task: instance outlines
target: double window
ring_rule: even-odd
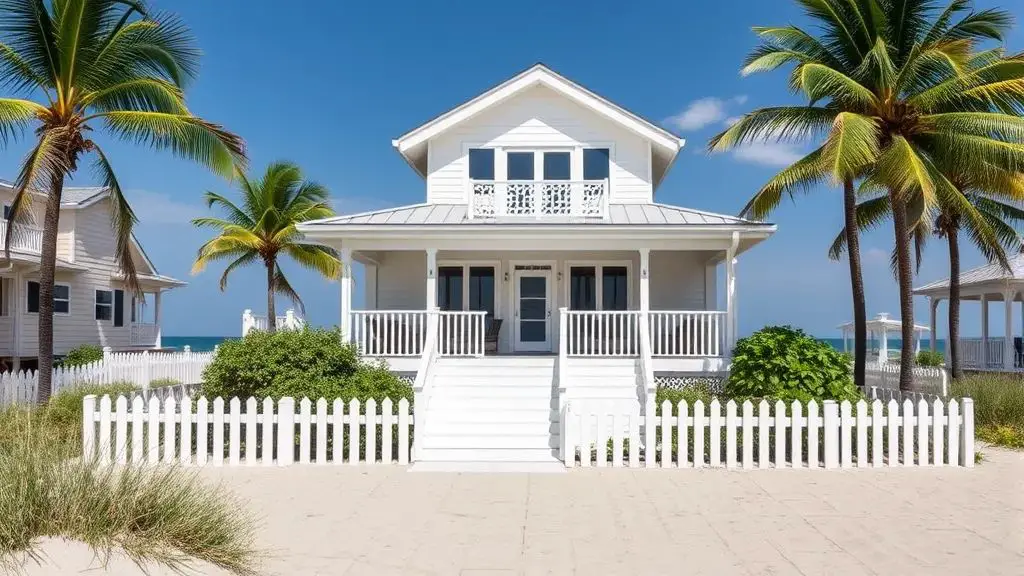
[[[59,314],[69,314],[70,310],[70,286],[65,284],[55,284],[53,291],[53,301],[54,313]],[[38,313],[40,304],[40,283],[30,280],[27,284],[27,313]]]
[[[451,265],[438,267],[437,304],[439,309],[449,311],[467,310],[472,311],[486,311],[489,317],[493,318],[495,311],[495,268],[491,266],[459,265]]]
[[[628,292],[628,267],[619,265],[604,265],[582,266],[571,265],[569,276],[569,291],[570,309],[577,310],[592,310],[623,311],[627,310],[629,305]]]

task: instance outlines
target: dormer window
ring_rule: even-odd
[[[469,150],[469,177],[473,180],[494,180],[495,176],[495,161],[494,149],[486,148],[474,148]]]
[[[583,180],[604,180],[609,178],[610,172],[610,152],[608,148],[583,149]]]

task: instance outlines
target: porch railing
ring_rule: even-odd
[[[266,331],[269,327],[268,321],[266,316],[253,314],[252,310],[247,309],[243,312],[242,321],[242,336],[247,335],[249,331],[254,330]],[[302,329],[305,325],[305,320],[294,312],[294,310],[288,309],[284,315],[279,315],[275,316],[275,329],[282,330],[295,330]]]
[[[351,341],[357,345],[363,355],[373,356],[413,357],[422,355],[426,338],[431,325],[427,320],[430,315],[436,315],[436,347],[439,356],[482,356],[484,352],[485,325],[486,311],[414,311],[410,310],[392,311],[351,311]]]
[[[964,368],[983,370],[987,369],[1000,370],[1005,369],[1004,361],[1006,350],[1006,342],[1004,337],[991,337],[986,340],[978,337],[959,338],[959,354]],[[1024,367],[1024,359],[1019,351],[1015,350],[1014,367],[1019,368]]]
[[[142,323],[132,323],[130,329],[130,344],[133,346],[156,346],[159,340],[160,332],[160,326],[156,324]]]
[[[638,319],[641,311],[594,311],[566,310],[567,329],[565,341],[568,356],[595,356],[610,357],[637,356],[639,348],[639,328]]]
[[[658,357],[722,357],[726,312],[716,311],[649,311],[652,346],[652,355]]]
[[[470,180],[469,209],[469,218],[521,217],[544,218],[557,217],[606,218],[608,210],[608,179],[581,181],[556,180],[536,181],[506,181]]]
[[[39,228],[23,224],[13,224],[13,228],[11,248],[23,250],[32,253],[41,253],[43,231]],[[8,226],[12,225],[8,220],[0,220],[0,248],[6,247],[6,238]]]

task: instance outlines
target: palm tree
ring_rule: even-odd
[[[183,89],[197,71],[199,53],[187,28],[174,15],[152,15],[142,0],[0,0],[0,85],[10,96],[0,98],[0,142],[4,145],[32,126],[35,141],[20,168],[11,209],[11,220],[24,219],[34,190],[46,195],[43,240],[40,260],[39,353],[38,401],[46,401],[50,395],[53,358],[53,291],[59,210],[65,178],[73,176],[84,157],[89,154],[104,186],[109,190],[118,261],[130,290],[140,291],[131,255],[132,228],[136,221],[106,153],[88,136],[101,126],[115,138],[170,151],[228,176],[236,163],[245,163],[244,141],[222,128],[193,115],[185,105]],[[14,227],[8,227],[6,260]]]
[[[304,181],[299,167],[289,162],[277,162],[269,165],[261,179],[254,181],[241,174],[237,176],[243,201],[240,207],[218,193],[207,192],[205,196],[207,206],[223,208],[224,218],[198,218],[192,221],[195,226],[213,228],[219,231],[218,235],[201,246],[193,267],[193,274],[200,273],[211,261],[231,259],[220,278],[220,290],[226,289],[229,274],[238,267],[258,262],[265,266],[267,277],[267,307],[268,331],[276,330],[275,294],[280,294],[290,298],[302,311],[303,303],[281,270],[278,259],[283,254],[290,256],[301,265],[332,279],[340,275],[341,265],[337,252],[328,246],[306,242],[295,227],[300,223],[335,215],[328,201],[329,191],[319,183]]]
[[[711,142],[712,149],[723,149],[766,137],[782,139],[802,138],[821,132],[829,133],[822,146],[778,175],[751,201],[763,211],[776,207],[783,195],[807,188],[830,176],[845,182],[862,176],[869,187],[887,190],[893,217],[904,342],[913,341],[911,234],[922,213],[935,209],[938,204],[958,205],[981,234],[995,234],[937,165],[934,152],[941,149],[964,159],[964,165],[991,167],[1013,173],[1024,167],[1024,124],[1017,115],[1024,102],[1024,59],[989,57],[979,63],[972,53],[978,39],[1000,39],[1011,19],[1006,12],[995,10],[971,13],[969,0],[955,0],[940,14],[929,0],[802,0],[809,15],[823,25],[822,40],[791,32],[775,42],[776,52],[761,48],[752,64],[761,69],[773,69],[790,62],[796,63],[789,83],[810,100],[809,106],[761,109],[746,116]],[[913,348],[902,346],[900,387],[905,390],[912,389]],[[848,219],[848,226],[856,227],[856,218]],[[967,15],[953,24],[954,19],[965,11]]]

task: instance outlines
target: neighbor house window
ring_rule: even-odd
[[[53,299],[54,312],[58,314],[68,314],[70,310],[70,286],[62,284],[54,284]],[[40,286],[38,282],[32,281],[27,282],[27,311],[30,313],[38,313],[40,302]]]
[[[108,290],[95,290],[95,320],[110,321],[113,317],[113,292]]]
[[[114,311],[113,318],[115,327],[124,327],[124,290],[114,290]]]
[[[610,170],[610,150],[606,148],[598,148],[594,149],[583,149],[583,180],[603,180],[609,178]]]
[[[3,208],[3,219],[6,220],[10,220],[11,205],[4,205]]]
[[[589,266],[570,266],[569,279],[569,302],[571,310],[595,310],[618,311],[628,310],[628,268],[624,266],[602,265],[591,265]]]
[[[469,150],[469,176],[471,180],[494,180],[494,150],[486,148],[475,148]]]

